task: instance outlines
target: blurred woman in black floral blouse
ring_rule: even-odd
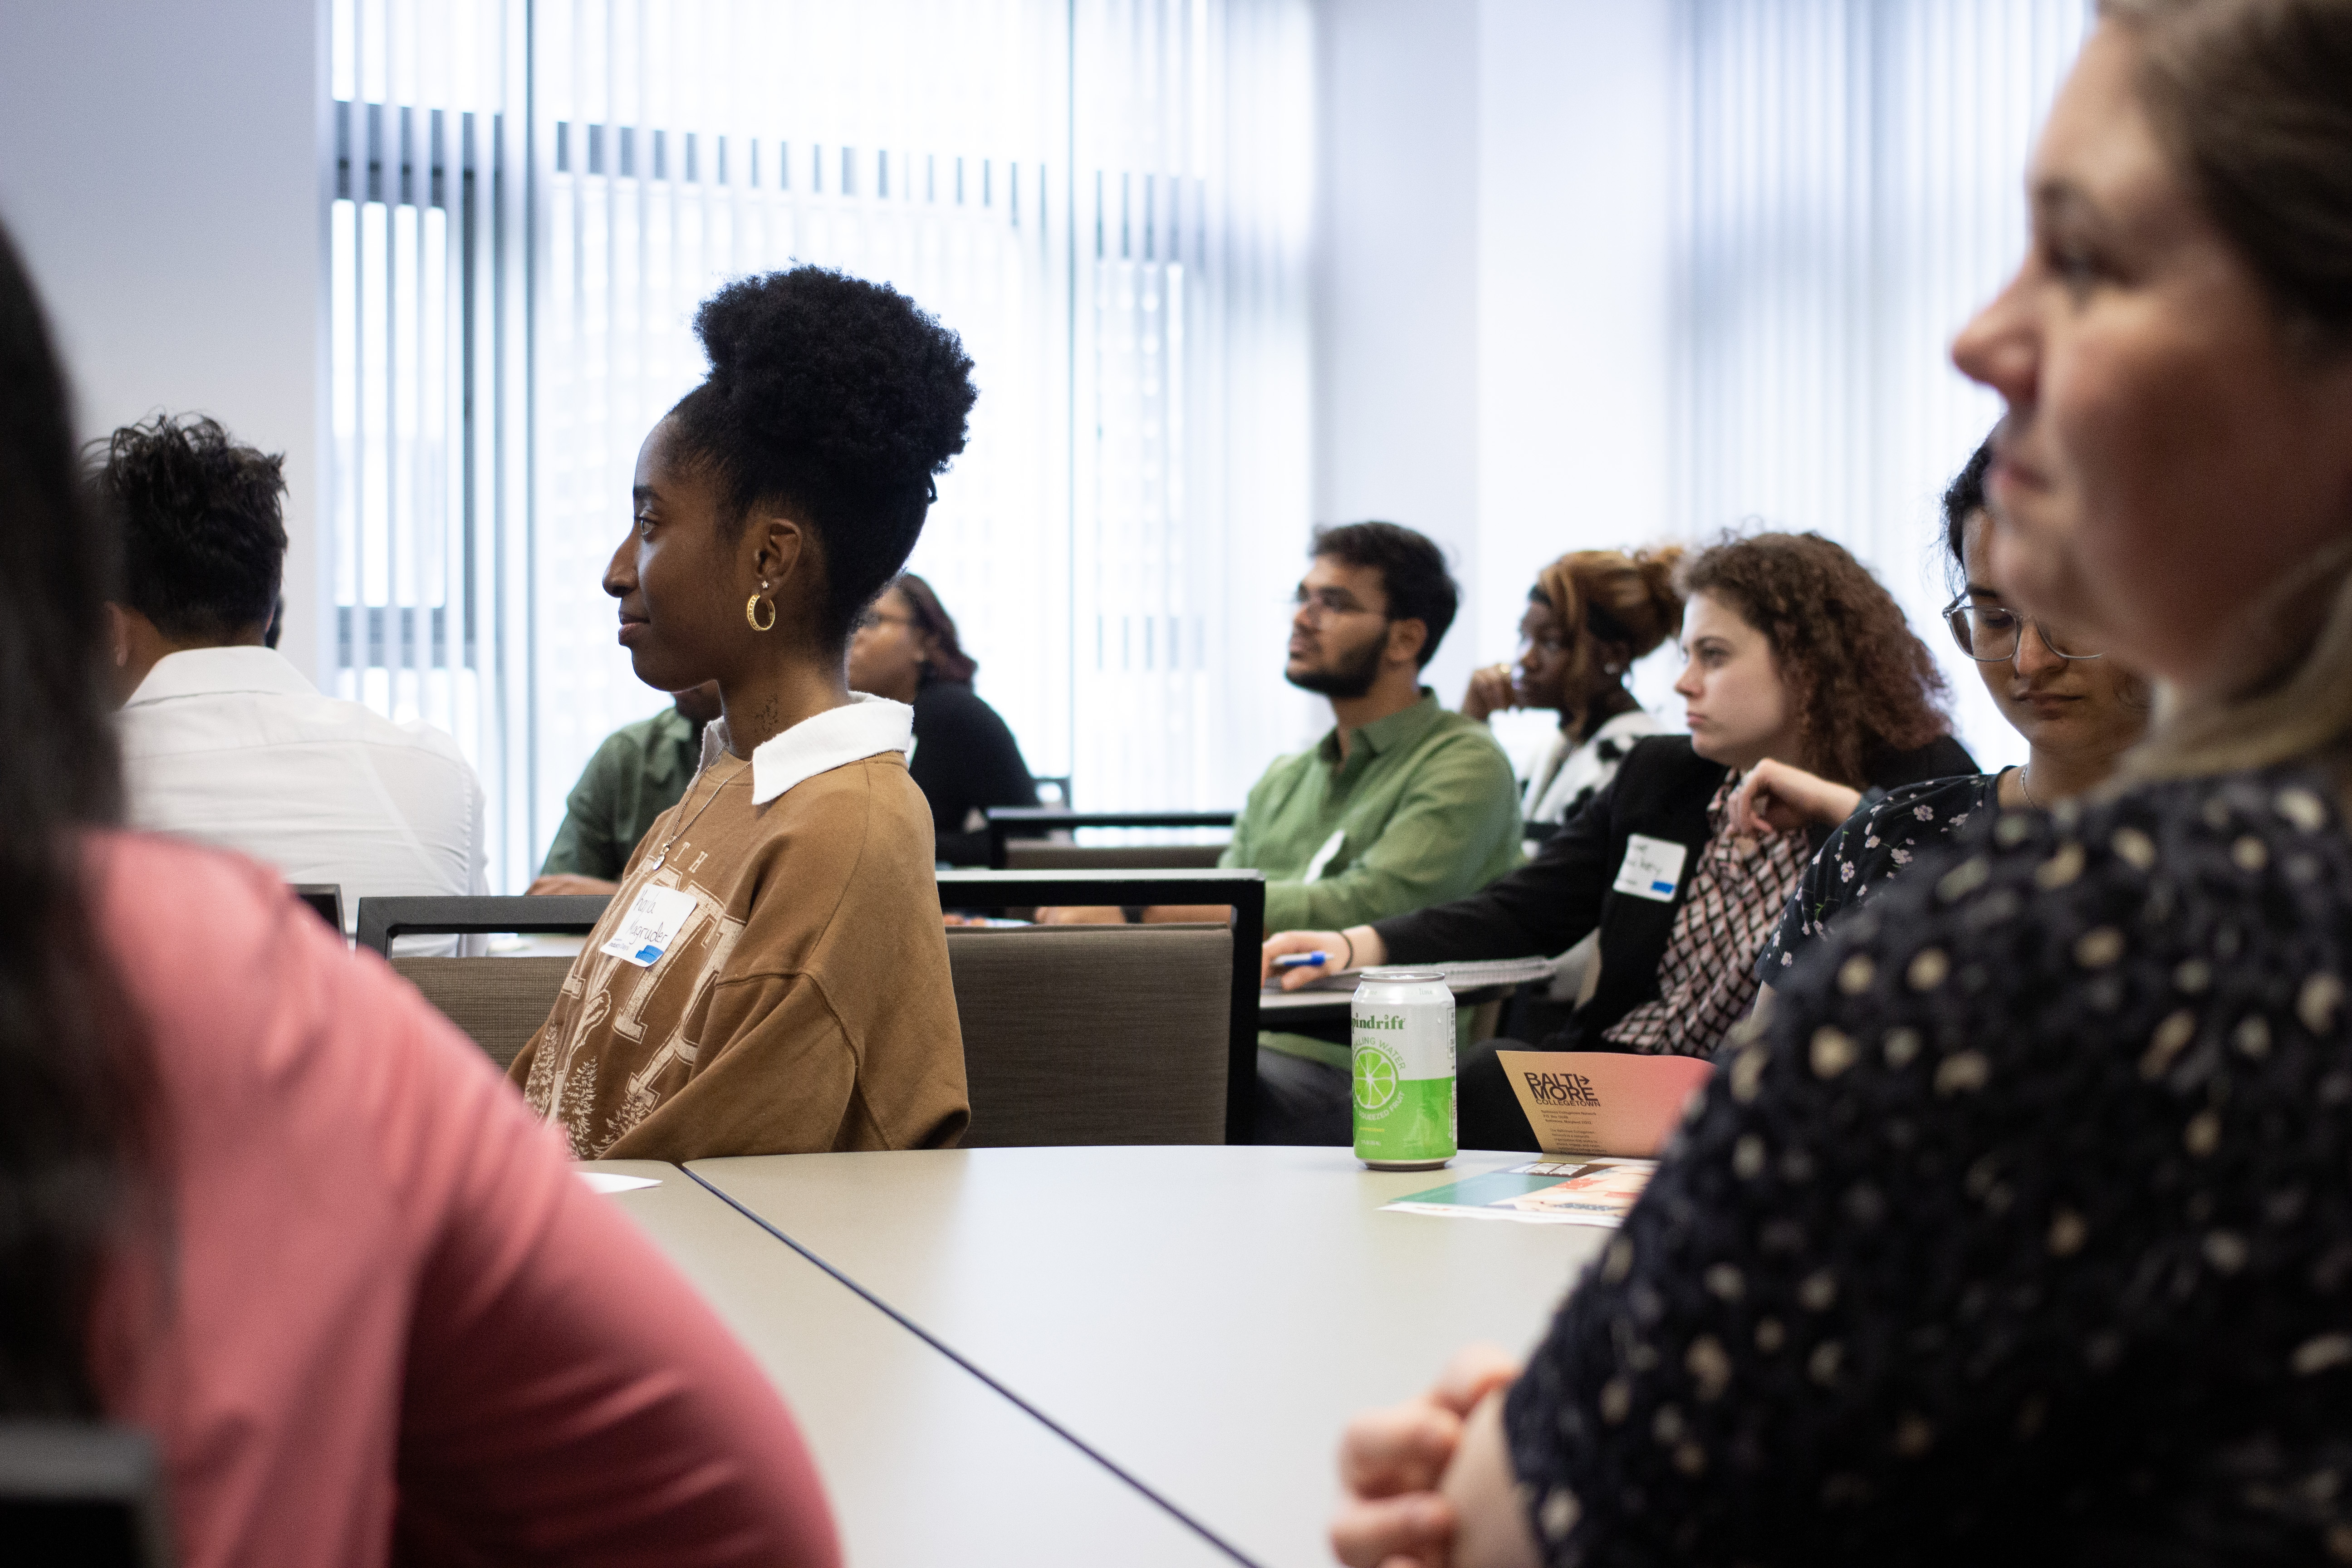
[[[1359,1419],[1342,1448],[1350,1500],[1333,1532],[1349,1563],[2279,1563],[2352,1560],[2352,858],[2344,811],[2352,766],[2352,0],[2103,0],[2102,19],[2051,111],[2029,175],[2032,240],[2018,277],[1958,337],[1954,358],[2008,403],[1991,479],[1993,574],[2021,603],[2162,684],[2158,726],[2115,797],[2046,813],[1998,811],[1848,916],[1737,1044],[1637,1205],[1518,1375],[1491,1353],[1468,1358],[1424,1400]]]
[[[1818,822],[1840,825],[1813,857],[1755,963],[1760,1000],[1834,920],[1989,809],[2044,809],[2087,794],[2107,781],[2126,751],[2144,736],[2149,710],[2147,687],[2115,658],[2087,647],[2067,631],[2019,613],[1992,581],[1987,558],[1992,524],[1983,491],[1993,447],[1990,438],[1972,457],[1944,496],[1944,541],[1958,592],[1943,616],[1955,641],[1971,658],[2000,713],[2029,742],[2029,762],[1994,774],[1964,774],[1862,795],[1836,783],[1777,763],[1761,764],[1744,780],[1731,805],[1734,820],[1748,831],[1776,831]]]

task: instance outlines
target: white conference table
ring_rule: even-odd
[[[583,1170],[656,1179],[660,1184],[606,1196],[642,1227],[742,1341],[789,1403],[824,1478],[852,1568],[927,1563],[986,1564],[1143,1563],[1153,1568],[1231,1568],[1231,1559],[1175,1515],[1158,1505],[669,1164],[624,1161],[584,1163]]]
[[[1380,1212],[1388,1200],[1530,1159],[1527,1154],[1466,1153],[1445,1172],[1369,1173],[1339,1148],[1129,1147],[1002,1149],[727,1159],[696,1162],[690,1169],[1264,1568],[1329,1564],[1325,1530],[1338,1498],[1335,1450],[1345,1422],[1360,1407],[1398,1401],[1425,1387],[1463,1342],[1487,1339],[1517,1354],[1532,1346],[1570,1283],[1608,1239],[1602,1229]]]

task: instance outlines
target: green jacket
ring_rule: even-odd
[[[1336,728],[1312,750],[1277,760],[1252,790],[1220,865],[1261,870],[1266,878],[1266,932],[1295,929],[1344,929],[1458,899],[1478,890],[1522,863],[1518,787],[1510,763],[1486,726],[1443,709],[1426,688],[1418,704],[1354,731],[1343,763]]]
[[[700,738],[693,724],[671,707],[650,718],[624,726],[601,742],[567,799],[567,814],[551,844],[541,874],[572,873],[616,881],[629,856],[657,816],[681,799],[699,763]]]

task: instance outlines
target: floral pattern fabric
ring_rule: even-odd
[[[1834,831],[1811,862],[1755,963],[1758,982],[1778,987],[1798,956],[1818,942],[1833,919],[1866,900],[1919,858],[1946,844],[1969,822],[1996,805],[1999,775],[1972,774],[1930,780],[1899,788],[1860,808]]]

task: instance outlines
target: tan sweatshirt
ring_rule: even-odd
[[[535,1110],[564,1124],[575,1156],[675,1161],[714,1156],[952,1146],[970,1120],[962,1052],[933,868],[930,812],[904,763],[909,710],[900,704],[863,698],[772,738],[746,763],[725,753],[718,724],[707,731],[705,769],[677,805],[659,816],[630,858],[616,895],[572,969],[548,1021],[515,1060],[510,1072]],[[693,902],[649,967],[604,952],[649,888],[678,890]]]

